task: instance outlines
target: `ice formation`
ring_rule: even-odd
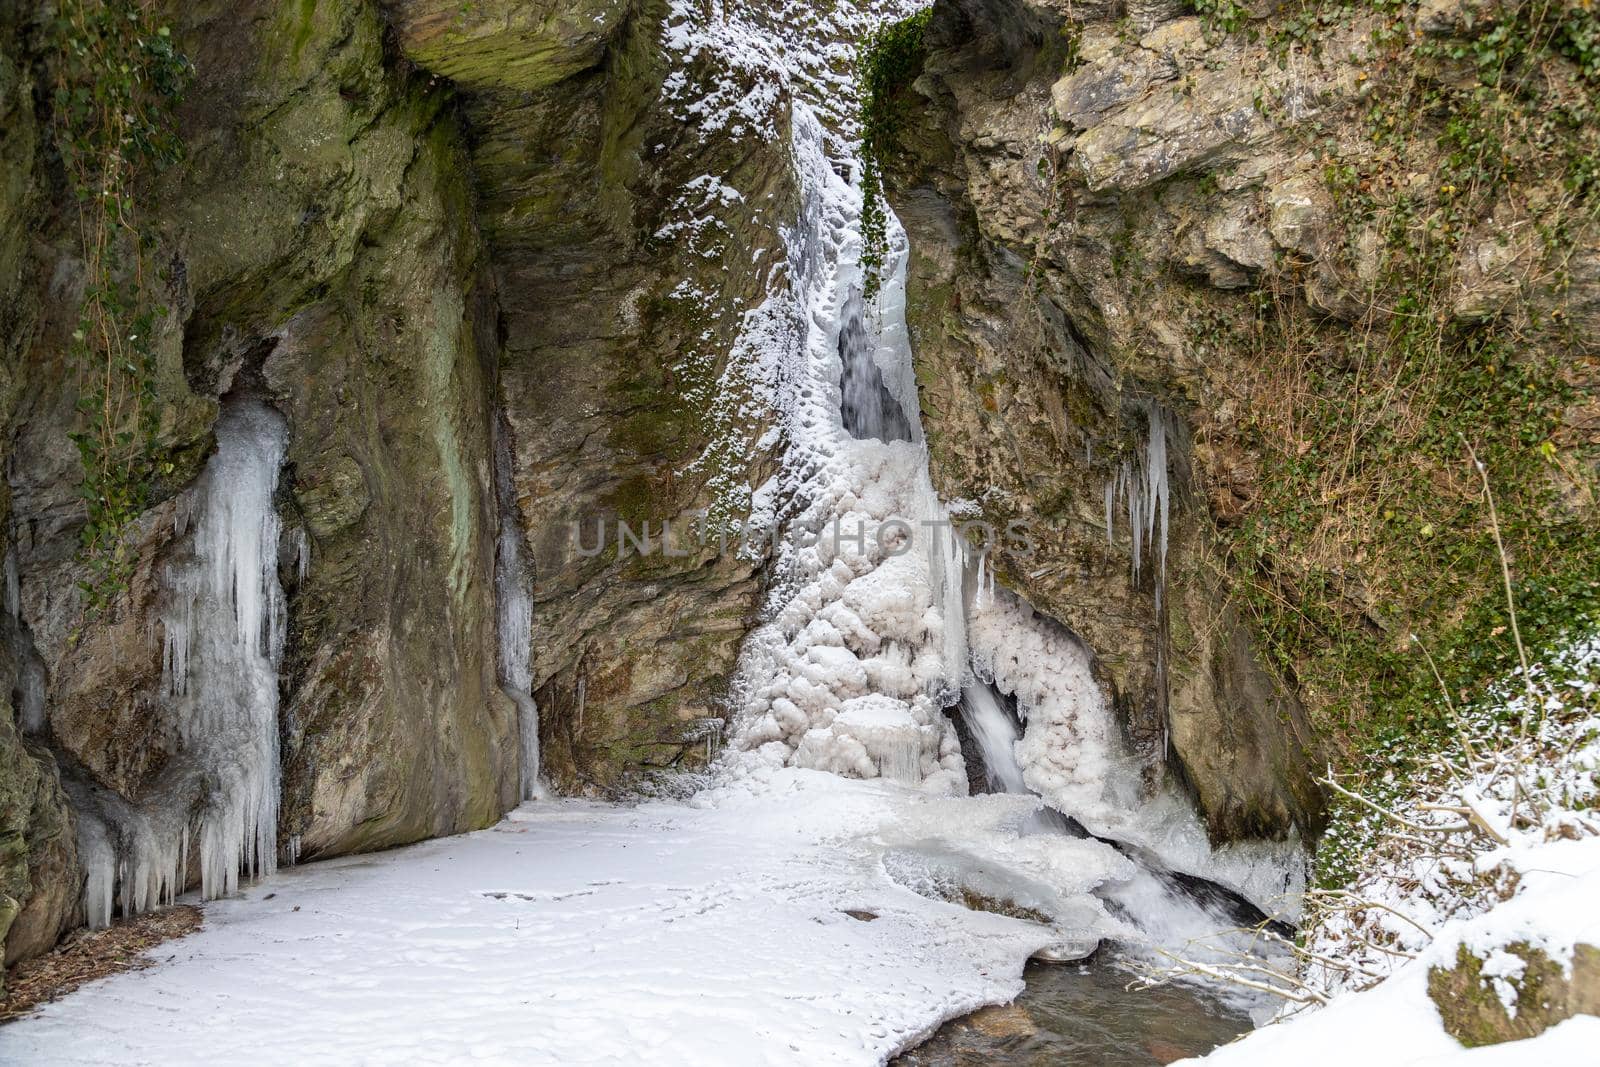
[[[1119,500],[1125,505],[1129,529],[1133,578],[1138,581],[1147,551],[1154,550],[1159,558],[1155,588],[1156,604],[1159,611],[1164,592],[1170,503],[1167,449],[1167,416],[1159,401],[1151,400],[1146,405],[1148,423],[1145,454],[1137,468],[1131,460],[1124,460],[1117,472],[1105,485],[1105,530],[1108,543],[1114,543],[1114,516]]]
[[[164,573],[162,708],[174,725],[181,751],[150,794],[134,805],[107,791],[88,786],[81,802],[80,847],[87,875],[86,900],[90,925],[105,926],[111,918],[114,889],[119,886],[121,911],[130,915],[171,901],[184,885],[192,848],[198,860],[202,895],[210,900],[236,890],[241,874],[252,878],[275,871],[279,795],[278,668],[284,641],[285,603],[277,572],[279,521],[272,502],[288,436],[283,418],[259,399],[239,396],[226,401],[215,428],[217,447],[201,477],[179,506],[176,526],[181,541]]]
[[[511,454],[507,428],[497,425],[495,441],[495,467],[499,522],[496,546],[495,590],[496,594],[498,647],[497,654],[500,686],[518,709],[520,794],[523,800],[544,798],[547,794],[541,775],[540,764],[538,707],[532,692],[532,566],[526,558],[511,474]]]
[[[1082,935],[1070,940],[1086,944],[1095,935],[1118,936],[1128,951],[1148,951],[1149,946],[1187,945],[1239,925],[1232,909],[1238,906],[1227,894],[1211,889],[1199,894],[1175,876],[1156,852],[1118,837],[1105,838],[1128,855],[1119,866],[1111,866],[1086,889],[1110,906],[1111,914],[1105,922],[1084,924]],[[991,790],[1016,796],[1037,796],[1019,759],[1024,747],[1016,719],[992,684],[977,679],[964,689],[959,709],[963,720],[981,754]],[[1019,824],[1020,831],[1037,838],[1083,837],[1087,833],[1083,819],[1066,817],[1058,806],[1044,806]],[[1077,958],[1069,951],[1057,951],[1058,958]],[[1037,897],[1037,891],[1023,888],[1023,895]],[[1016,878],[1014,870],[1005,874],[1008,881]],[[1110,916],[1126,924],[1119,927]]]
[[[1004,788],[1032,792],[1097,835],[1124,842],[1159,865],[1213,879],[1265,905],[1299,889],[1299,849],[1293,845],[1215,851],[1187,796],[1170,782],[1151,788],[1142,763],[1129,751],[1081,641],[996,584],[987,561],[954,532],[951,512],[932,489],[921,427],[905,413],[918,411],[904,319],[906,240],[891,213],[887,275],[874,301],[861,303],[859,193],[828,159],[830,144],[805,102],[796,102],[792,126],[794,156],[802,187],[802,214],[788,238],[792,283],[804,326],[802,355],[785,377],[791,389],[781,405],[790,444],[780,479],[778,521],[787,523],[768,622],[751,634],[741,658],[731,760],[823,770],[850,777],[886,778],[933,793],[965,792],[966,775],[947,710],[965,695],[977,722],[999,727],[982,705],[986,685],[1015,699],[1026,728],[1010,763],[988,771],[1021,777]],[[1154,553],[1164,578],[1169,503],[1166,414],[1151,402],[1145,454],[1107,487],[1108,508],[1120,498],[1127,504],[1137,569]]]
[[[14,552],[7,551],[4,560],[4,606],[8,618],[14,622],[20,618],[20,580]]]
[[[1025,730],[1015,749],[1026,786],[1095,835],[1126,843],[1166,867],[1219,882],[1268,911],[1292,911],[1305,877],[1303,851],[1296,841],[1251,843],[1215,848],[1189,798],[1167,778],[1153,785],[1146,781],[1143,762],[1131,752],[1093,671],[1089,650],[1064,627],[1037,614],[1019,597],[1000,587],[972,606],[967,618],[971,662],[976,678],[1015,698]]]
[[[947,580],[960,582],[931,545],[944,514],[929,483],[923,445],[905,416],[904,380],[879,371],[879,348],[900,348],[909,367],[903,316],[903,285],[891,285],[862,313],[858,193],[830,165],[822,126],[805,104],[796,102],[792,126],[795,161],[802,181],[802,218],[788,236],[791,276],[806,324],[794,394],[786,408],[791,444],[780,479],[783,497],[792,503],[769,621],[748,638],[741,660],[737,748],[763,760],[864,778],[885,777],[936,792],[962,791],[965,781],[957,739],[942,709],[958,685],[962,666],[945,652],[961,640],[946,624]],[[857,439],[845,425],[844,360],[846,354],[872,389],[874,417],[864,417],[857,430],[884,433]],[[904,236],[897,229],[893,272],[903,280]]]

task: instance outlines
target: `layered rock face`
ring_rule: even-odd
[[[1265,58],[1206,43],[1197,20],[1167,10],[1134,13],[1158,24],[1131,28],[1118,9],[1027,0],[956,0],[935,5],[921,74],[896,104],[904,116],[887,177],[888,197],[910,232],[909,311],[934,479],[943,497],[968,499],[994,529],[1025,523],[1031,545],[1001,538],[993,554],[997,575],[1038,609],[1065,623],[1093,648],[1102,679],[1155,777],[1171,769],[1190,785],[1217,839],[1317,833],[1321,816],[1317,754],[1297,697],[1264,664],[1234,607],[1218,556],[1211,493],[1219,464],[1196,448],[1196,423],[1228,419],[1230,365],[1191,344],[1186,311],[1210,298],[1186,280],[1197,271],[1215,287],[1237,288],[1287,240],[1296,248],[1315,238],[1313,215],[1288,193],[1302,178],[1293,142],[1276,138],[1252,105],[1251,87]],[[1267,189],[1282,209],[1268,221],[1258,202]],[[1224,197],[1200,187],[1211,180],[1241,189]]]
[[[675,766],[705,749],[689,744],[713,717],[760,592],[755,560],[703,549],[690,530],[701,514],[745,514],[750,490],[772,473],[774,441],[758,445],[766,426],[728,364],[747,313],[764,299],[779,249],[775,220],[793,215],[793,182],[783,144],[684,118],[672,101],[722,77],[752,91],[757,74],[725,71],[715,56],[677,56],[664,46],[664,21],[683,20],[658,3],[460,5],[419,0],[390,7],[405,56],[459,85],[471,138],[480,223],[493,259],[504,341],[499,389],[510,440],[512,495],[529,540],[534,577],[532,678],[541,716],[546,772],[559,789],[610,788],[628,772]],[[777,93],[751,117],[787,128],[787,97]],[[649,538],[650,554],[619,548],[618,522]],[[668,558],[662,547],[662,524],[673,524],[673,551],[692,555]]]
[[[71,807],[104,821],[124,890],[140,857],[181,855],[146,816],[191,810],[202,825],[220,780],[195,767],[173,691],[174,607],[196,534],[192,519],[219,412],[248,398],[282,414],[288,439],[274,498],[283,607],[277,663],[282,776],[278,852],[287,859],[337,855],[485,826],[519,800],[519,723],[496,648],[496,534],[507,519],[532,563],[534,660],[549,778],[564,790],[607,790],[638,773],[704,757],[702,736],[760,592],[756,558],[618,555],[617,519],[660,542],[662,521],[745,507],[776,446],[723,371],[744,313],[765,295],[768,269],[759,262],[792,195],[782,142],[700,130],[669,111],[663,88],[674,61],[662,45],[664,5],[604,4],[537,11],[351,2],[191,6],[165,14],[195,73],[175,116],[185,158],[139,182],[140,227],[159,286],[152,390],[160,468],[148,509],[126,533],[130,576],[105,610],[85,606],[80,458],[68,437],[81,378],[69,355],[84,278],[72,211],[49,156],[47,28],[17,19],[0,75],[4,99],[5,403],[15,619],[7,614],[4,694],[42,691],[37,722],[17,710],[0,729],[5,855],[0,902],[12,958],[41,951],[84,913]],[[572,523],[607,524],[607,550],[580,554]],[[196,857],[170,886],[155,878],[147,903],[200,877]],[[726,271],[716,250],[737,241],[745,248]],[[723,75],[703,59],[697,78]]]
[[[278,409],[288,422],[288,453],[276,481],[289,609],[279,679],[283,752],[282,849],[307,856],[365,849],[486,825],[516,799],[513,710],[496,685],[492,574],[494,502],[489,458],[496,335],[471,212],[459,127],[425,86],[395,73],[385,57],[379,13],[357,5],[262,6],[188,9],[172,30],[192,59],[197,76],[176,119],[187,157],[141,190],[144,224],[162,262],[155,393],[162,449],[174,460],[153,507],[133,528],[133,576],[107,611],[90,613],[82,602],[77,458],[67,437],[78,374],[67,357],[83,275],[68,218],[44,232],[30,273],[41,318],[29,354],[11,475],[22,608],[49,678],[42,736],[50,742],[87,803],[100,807],[207,806],[206,792],[175,798],[173,784],[188,772],[171,677],[175,562],[193,541],[190,481],[205,460],[219,403],[250,393]],[[124,857],[144,847],[113,826],[114,845]]]
[[[79,892],[73,819],[52,757],[35,741],[24,736],[23,724],[37,715],[39,665],[21,619],[15,564],[6,538],[4,602],[0,616],[0,945],[0,965],[47,950],[72,920]],[[39,132],[33,111],[33,81],[25,59],[12,44],[20,28],[16,11],[0,7],[0,422],[9,426],[24,386],[24,364],[36,312],[26,295],[30,278],[30,219],[38,209],[36,166]],[[0,529],[10,529],[13,503],[9,489],[0,488]],[[0,436],[0,457],[10,466],[14,454],[8,439]]]
[[[525,692],[537,700],[545,775],[558,790],[606,794],[650,772],[696,765],[763,593],[765,558],[694,541],[691,523],[744,518],[785,446],[745,358],[749,333],[795,326],[761,314],[786,269],[781,229],[800,214],[787,138],[790,93],[764,49],[816,11],[778,1],[739,16],[771,27],[750,42],[722,15],[648,0],[460,4],[449,0],[172,6],[170,33],[196,70],[175,117],[186,156],[136,189],[157,297],[152,392],[160,466],[147,507],[125,534],[130,576],[103,611],[86,605],[81,460],[69,437],[81,391],[71,346],[87,270],[50,138],[46,29],[16,19],[0,67],[0,396],[9,493],[0,500],[16,582],[0,631],[0,778],[0,928],[12,959],[42,950],[84,914],[74,812],[103,824],[124,862],[142,847],[128,827],[156,808],[201,820],[213,800],[173,698],[173,623],[221,416],[248,402],[282,415],[286,444],[271,492],[283,613],[273,619],[281,775],[278,853],[287,860],[369,850],[487,825],[519,799],[519,721],[496,618],[510,536],[532,606]],[[1312,248],[1320,231],[1303,165],[1237,97],[1250,73],[1163,8],[1134,42],[1104,12],[1033,0],[963,0],[938,5],[889,194],[911,237],[909,318],[936,487],[997,527],[1023,521],[1032,551],[1009,538],[988,561],[1006,585],[1083,638],[1150,771],[1187,780],[1219,840],[1315,834],[1321,816],[1309,736],[1296,698],[1260,661],[1215,561],[1216,489],[1227,455],[1195,441],[1228,413],[1228,368],[1177,336],[1173,289],[1145,284],[1156,261],[1223,293],[1245,283],[1274,248]],[[1174,81],[1193,66],[1197,89],[1174,97]],[[624,550],[619,522],[653,548]]]
[[[1553,23],[1518,5],[1425,4],[1383,12],[1236,11],[1237,33],[1206,24],[1177,3],[1065,4],[1049,0],[942,0],[934,5],[919,67],[884,107],[896,132],[883,161],[888,197],[911,233],[910,312],[935,483],[946,498],[968,498],[992,527],[1024,521],[1037,543],[1025,553],[1002,541],[995,554],[1000,579],[1086,639],[1153,777],[1170,768],[1188,782],[1217,837],[1317,830],[1319,760],[1303,709],[1316,708],[1341,745],[1360,751],[1362,730],[1422,730],[1426,712],[1386,710],[1409,693],[1437,699],[1436,677],[1464,691],[1517,664],[1515,647],[1481,644],[1509,631],[1497,560],[1505,557],[1530,602],[1545,589],[1589,589],[1600,439],[1595,432],[1595,334],[1600,248],[1590,210],[1594,67]],[[1558,640],[1583,592],[1522,614],[1551,620],[1543,639]],[[1505,545],[1490,536],[1484,482],[1498,494]]]

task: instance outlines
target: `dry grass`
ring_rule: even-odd
[[[142,969],[161,961],[151,955],[150,950],[167,941],[191,934],[202,925],[202,911],[193,905],[181,905],[118,922],[105,930],[76,932],[48,954],[16,964],[6,976],[5,999],[0,1000],[0,1023],[25,1016],[38,1006],[61,997],[94,980],[127,971]]]

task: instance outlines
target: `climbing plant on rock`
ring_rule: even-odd
[[[191,65],[174,47],[169,27],[159,24],[152,6],[139,0],[63,0],[49,29],[54,44],[53,131],[76,216],[85,283],[69,353],[78,388],[78,423],[71,432],[83,465],[82,495],[88,512],[79,547],[90,572],[83,584],[90,612],[100,611],[126,586],[132,563],[124,540],[128,527],[147,506],[151,483],[163,466],[154,446],[158,417],[154,394],[155,358],[151,334],[166,310],[155,301],[144,253],[150,235],[140,230],[135,193],[140,174],[176,160],[182,150],[171,120],[171,106],[191,76]]]
[[[887,217],[882,197],[881,169],[904,120],[903,91],[917,75],[925,57],[924,35],[931,17],[931,8],[875,30],[862,45],[859,62],[862,177],[862,265],[865,279],[864,294],[870,300],[878,290],[886,255]]]

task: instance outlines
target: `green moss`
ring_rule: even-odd
[[[672,389],[663,381],[655,384],[632,382],[624,392],[636,396],[641,405],[620,418],[610,433],[611,443],[618,448],[642,457],[680,454],[695,429],[694,415],[675,402]]]
[[[870,299],[877,291],[887,249],[886,218],[880,174],[889,154],[895,150],[897,138],[908,111],[907,89],[920,71],[926,56],[924,37],[932,15],[931,7],[908,17],[875,30],[863,44],[858,61],[858,78],[860,85],[861,158],[863,162],[861,227],[863,246],[861,261],[865,276],[866,297]]]
[[[1531,1038],[1580,1012],[1592,1012],[1600,995],[1600,951],[1584,943],[1577,945],[1570,973],[1543,950],[1523,941],[1506,945],[1504,951],[1522,961],[1522,972],[1510,981],[1516,995],[1514,1011],[1508,1011],[1490,977],[1483,974],[1484,962],[1463,946],[1459,947],[1454,968],[1431,967],[1428,974],[1428,990],[1447,1032],[1469,1048]]]
[[[642,529],[643,523],[654,521],[658,505],[656,480],[647,475],[637,474],[624,480],[608,494],[606,504],[619,515],[620,520],[629,523],[635,530]]]
[[[135,564],[127,538],[133,524],[151,503],[155,481],[174,470],[159,446],[161,407],[157,392],[159,357],[154,339],[169,310],[160,304],[159,270],[144,260],[156,237],[141,217],[146,179],[183,155],[171,110],[192,75],[192,65],[175,48],[170,27],[158,23],[153,12],[129,0],[65,0],[48,17],[54,87],[49,101],[54,141],[74,204],[86,284],[67,348],[79,386],[76,400],[77,420],[68,433],[78,452],[84,476],[79,488],[88,518],[80,530],[80,555],[90,576],[80,584],[91,614],[100,612],[127,587]]]
[[[1495,539],[1475,459],[1481,461],[1496,500],[1523,638],[1533,659],[1600,624],[1600,523],[1595,522],[1593,452],[1565,423],[1589,340],[1575,335],[1560,312],[1563,265],[1595,238],[1600,207],[1590,162],[1600,156],[1591,13],[1514,2],[1486,9],[1460,37],[1416,37],[1405,27],[1411,6],[1380,3],[1372,91],[1357,98],[1349,114],[1324,116],[1318,134],[1347,123],[1362,139],[1319,137],[1306,146],[1318,154],[1334,205],[1341,276],[1362,278],[1348,298],[1368,311],[1349,323],[1307,309],[1293,263],[1255,292],[1190,316],[1197,350],[1245,353],[1258,384],[1235,435],[1255,460],[1255,495],[1224,536],[1238,603],[1274,666],[1297,685],[1346,773],[1368,774],[1368,788],[1403,779],[1414,762],[1453,743],[1440,683],[1460,703],[1518,667]],[[1519,289],[1475,319],[1453,305],[1463,262],[1484,235],[1501,233],[1505,208],[1528,215],[1536,259]],[[1330,0],[1270,21],[1281,49],[1314,49],[1320,36],[1367,10]],[[1319,856],[1321,882],[1337,886],[1358,862],[1367,831],[1362,815],[1334,805],[1337,840]],[[1198,9],[1223,29],[1244,16],[1224,0]],[[1142,273],[1119,248],[1112,257],[1118,274]]]
[[[292,53],[294,59],[298,61],[306,45],[310,40],[315,30],[315,19],[317,7],[317,0],[300,0],[299,9],[299,18],[294,31]]]
[[[1107,425],[1108,417],[1099,399],[1081,376],[1075,376],[1067,381],[1063,397],[1065,409],[1068,417],[1076,427],[1087,428]]]

